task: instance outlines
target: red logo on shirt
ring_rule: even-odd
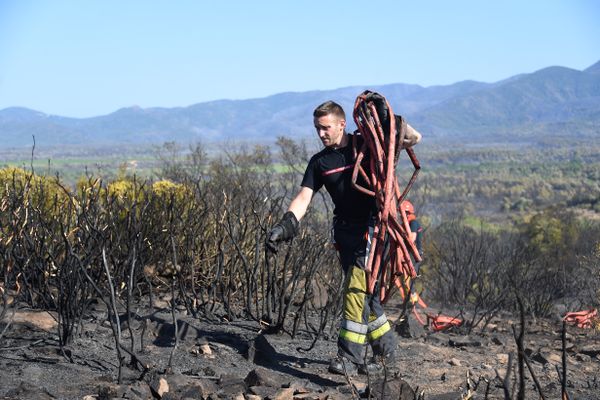
[[[326,176],[331,175],[336,173],[341,172],[345,170],[350,169],[354,167],[354,164],[350,164],[345,166],[329,170],[322,173],[322,176]]]

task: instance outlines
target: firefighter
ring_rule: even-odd
[[[372,292],[376,295],[369,294],[367,290],[367,277],[364,269],[368,252],[368,248],[373,231],[374,217],[377,212],[375,198],[355,190],[351,183],[354,160],[352,141],[346,130],[346,116],[341,106],[333,101],[327,101],[316,108],[313,113],[314,126],[324,148],[310,159],[303,177],[300,190],[290,204],[287,211],[282,218],[269,232],[266,239],[266,247],[275,253],[279,242],[290,239],[298,233],[299,222],[305,214],[313,196],[323,185],[330,195],[335,206],[333,221],[333,238],[339,253],[342,268],[345,274],[343,298],[344,302],[343,316],[338,337],[338,357],[331,361],[328,371],[339,374],[361,372],[373,372],[382,369],[380,363],[364,361],[367,344],[371,346],[374,356],[373,360],[385,358],[391,361],[398,343],[380,303],[377,289]],[[409,125],[404,145],[408,146],[416,144],[422,136]],[[357,140],[362,141],[360,135]]]
[[[401,204],[401,208],[405,211],[409,224],[411,231],[410,235],[410,239],[415,245],[421,257],[423,256],[422,245],[422,239],[423,229],[418,220],[416,216],[414,207],[412,203],[408,200],[404,200]],[[417,274],[418,274],[418,266],[414,263]]]
[[[422,259],[423,256],[422,243],[423,229],[417,218],[413,204],[408,200],[403,200],[400,207],[405,211],[411,232],[409,233],[410,239],[415,245]],[[410,296],[408,300],[408,310],[411,311],[412,309],[419,300],[419,292],[414,279],[410,279],[410,283],[408,285]],[[410,338],[411,336],[408,316],[405,316],[403,320],[396,326],[396,331],[401,337]],[[419,274],[420,264],[413,259],[411,259],[417,275]]]

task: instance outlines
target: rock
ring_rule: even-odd
[[[262,397],[257,395],[251,394],[246,394],[245,397],[246,400],[262,400]]]
[[[562,363],[562,357],[560,354],[554,353],[550,353],[547,357],[548,361],[552,363],[558,364]]]
[[[87,395],[83,397],[82,400],[97,400],[97,397],[93,395]]]
[[[482,346],[482,342],[478,340],[472,339],[472,338],[468,336],[466,337],[458,337],[450,338],[448,342],[450,346],[455,347],[480,347]]]
[[[490,331],[497,331],[498,325],[494,323],[488,323],[487,327],[486,328]]]
[[[158,299],[154,299],[154,307],[158,309],[170,309],[170,297],[169,300],[165,300],[164,298],[160,298]]]
[[[570,365],[572,367],[576,367],[580,365],[580,362],[577,361],[573,359],[571,359],[567,361]]]
[[[246,385],[243,379],[235,375],[226,374],[222,375],[218,382],[219,390],[217,393],[226,395],[224,397],[235,397],[238,393],[242,393],[246,392]]]
[[[455,358],[451,358],[448,362],[450,365],[455,366],[462,366],[461,361]]]
[[[581,348],[579,352],[587,355],[591,357],[593,357],[600,356],[600,344],[590,344],[592,345],[587,345]]]
[[[98,394],[97,397],[98,400],[106,400],[123,396],[123,391],[118,385],[111,383],[107,382],[100,385],[96,389]]]
[[[554,350],[562,352],[562,341],[560,340],[555,340],[553,346]],[[576,350],[575,348],[575,344],[571,342],[567,342],[565,345],[565,350],[569,352],[572,352]]]
[[[507,364],[509,359],[509,355],[504,353],[499,353],[501,354],[497,354],[496,357],[499,363],[502,364]]]
[[[536,352],[533,350],[529,348],[525,348],[524,352],[527,357],[532,361],[534,361],[543,364],[549,363],[546,355],[548,351],[543,351],[541,350]]]
[[[399,322],[395,326],[395,331],[400,337],[407,338],[417,338],[424,337],[426,334],[424,327],[418,322],[412,313],[409,313],[405,318],[405,319]]]
[[[121,397],[134,400],[138,400],[151,399],[153,396],[150,387],[144,382],[139,381],[127,386],[125,393]]]
[[[161,399],[165,393],[169,392],[169,386],[167,380],[163,377],[157,375],[153,378],[152,378],[149,385],[154,395]]]
[[[208,356],[213,356],[212,351],[209,345],[210,344],[201,344],[199,347],[199,353]]]
[[[249,392],[254,395],[256,395],[263,399],[267,398],[271,398],[276,394],[279,389],[280,388],[276,388],[269,386],[253,386],[249,388]]]
[[[43,311],[17,311],[12,318],[12,323],[16,325],[21,324],[35,329],[39,329],[50,332],[55,332],[57,325],[57,314]],[[8,321],[11,316],[10,311],[5,317],[4,321]]]
[[[294,398],[294,389],[292,388],[280,388],[275,395],[270,398],[273,400],[289,400]]]
[[[426,396],[427,400],[455,400],[462,399],[463,397],[461,392],[452,392],[448,393],[434,395],[432,395]]]
[[[334,389],[330,389],[318,394],[319,395],[319,400],[347,400],[348,396],[345,395]]]
[[[286,386],[295,389],[295,394],[299,394],[315,392],[320,392],[324,389],[322,387],[312,382],[307,379],[297,380],[290,383]]]
[[[153,395],[149,386],[144,381],[138,381],[129,385],[125,384],[118,385],[118,384],[108,382],[96,387],[97,395],[91,397],[99,400],[105,400],[119,398],[125,398],[133,400],[141,400],[152,399]]]
[[[323,393],[320,400],[347,400],[348,396],[332,389]]]
[[[572,334],[568,332],[565,332],[565,339],[568,341],[572,341],[574,338]]]
[[[495,336],[494,335],[491,340],[493,344],[500,346],[504,346],[505,344],[502,340]]]
[[[389,379],[386,381],[382,378],[378,378],[372,383],[368,389],[368,395],[379,400],[414,400],[415,396],[415,393],[408,383],[401,379],[397,378]]]
[[[276,361],[276,355],[278,354],[274,347],[270,343],[266,336],[260,333],[255,339],[248,342],[248,347],[245,356],[248,360],[256,364],[265,365],[271,364]]]
[[[525,353],[531,360],[541,364],[554,363],[561,363],[562,359],[561,355],[550,351],[548,348],[543,348],[536,352],[535,352],[529,348],[525,349]]]
[[[200,393],[201,397],[207,398],[210,394],[215,393],[218,389],[218,388],[214,381],[207,379],[199,379],[194,386],[194,389],[198,391]]]
[[[312,392],[313,393],[304,393],[300,394],[298,393],[294,393],[293,398],[295,400],[317,400],[328,399],[330,398],[320,393],[316,393]]]
[[[589,374],[590,372],[592,375],[590,376],[594,376],[593,374],[597,374],[598,368],[595,364],[596,363],[590,363],[592,364],[587,364],[583,366],[583,370],[587,373]],[[596,380],[597,382],[596,384],[596,388],[600,389],[600,381],[599,383],[597,378]]]
[[[209,379],[200,379],[177,373],[166,376],[166,378],[170,389],[168,393],[172,394],[174,398],[205,398],[218,391],[218,387],[214,381]]]
[[[247,386],[261,386],[280,387],[283,385],[281,383],[283,379],[280,374],[263,368],[256,368],[248,373],[244,381]]]
[[[580,353],[579,353],[575,355],[576,360],[583,362],[591,362],[592,358],[592,357],[586,354]]]
[[[366,383],[353,380],[352,382],[352,386],[345,384],[337,388],[337,391],[342,395],[341,399],[346,400],[346,399],[355,398],[354,395],[356,391],[360,398],[368,397],[368,387]],[[336,398],[338,397],[333,397]]]

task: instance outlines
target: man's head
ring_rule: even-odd
[[[346,122],[345,112],[340,105],[332,101],[327,101],[316,108],[313,113],[315,129],[324,146],[329,147],[339,147],[343,144]]]
[[[409,221],[416,219],[415,212],[413,204],[409,201],[405,200],[401,202],[401,206],[400,206],[405,212]]]

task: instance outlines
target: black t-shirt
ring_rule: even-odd
[[[370,216],[375,214],[376,206],[375,198],[365,194],[353,188],[351,181],[354,162],[352,141],[350,137],[348,145],[342,148],[334,149],[327,147],[312,157],[309,162],[302,181],[301,186],[311,188],[316,192],[324,185],[330,195],[335,206],[334,215],[341,220],[353,223],[367,223]],[[359,185],[366,186],[359,175]]]

